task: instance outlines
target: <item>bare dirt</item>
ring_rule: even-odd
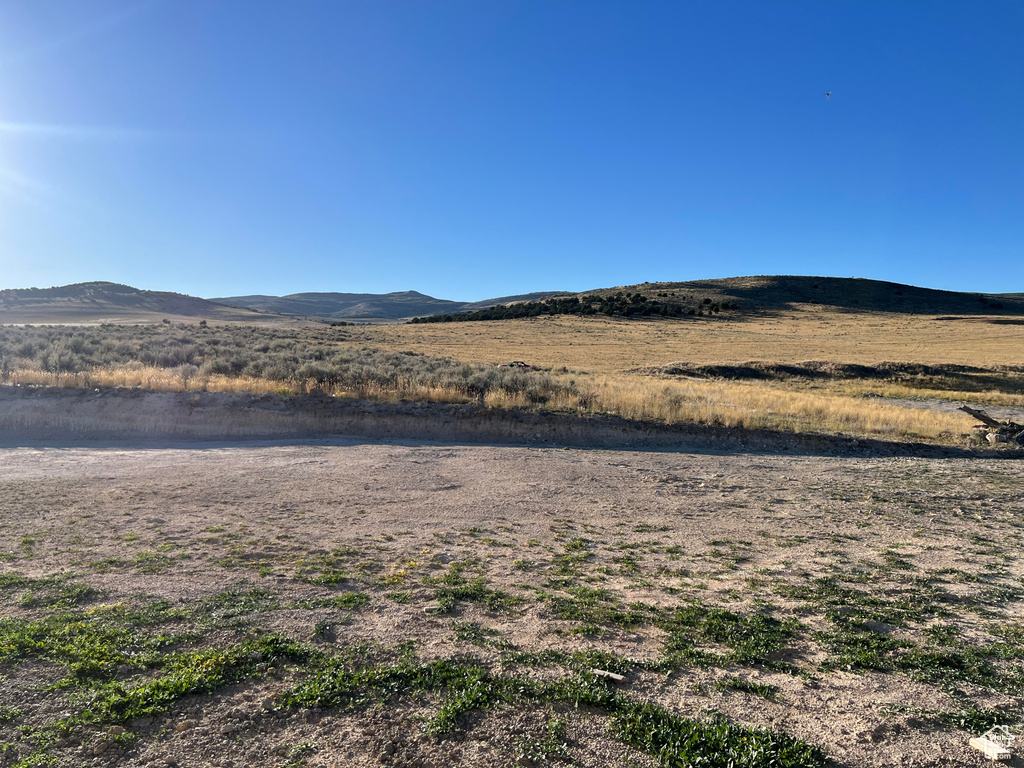
[[[623,693],[698,719],[715,711],[740,724],[762,726],[819,744],[840,767],[982,765],[984,761],[966,745],[970,734],[941,720],[941,714],[970,706],[1019,708],[1019,697],[961,683],[956,691],[894,670],[859,671],[828,667],[829,651],[815,633],[829,627],[812,598],[789,591],[822,576],[860,578],[859,586],[888,600],[931,578],[961,600],[943,620],[972,642],[991,643],[993,626],[1015,626],[1022,618],[1020,544],[1023,463],[993,458],[845,457],[746,452],[561,449],[541,446],[451,445],[403,440],[319,439],[302,441],[182,442],[7,439],[0,452],[0,572],[37,578],[71,572],[113,603],[149,594],[188,607],[218,595],[263,590],[272,596],[236,626],[219,630],[224,640],[254,632],[279,632],[329,652],[369,640],[387,647],[410,641],[422,661],[469,654],[498,667],[503,649],[605,651],[630,659],[653,660],[661,656],[666,635],[656,627],[585,627],[554,614],[549,597],[577,585],[606,590],[607,599],[669,608],[694,602],[743,614],[760,611],[801,622],[780,657],[792,670],[736,664],[685,667],[666,674],[638,668],[627,673]],[[351,710],[287,709],[273,699],[303,676],[301,668],[281,668],[208,695],[184,697],[163,716],[128,725],[136,740],[125,746],[105,742],[102,729],[86,730],[51,749],[58,765],[307,766],[487,766],[524,764],[523,739],[540,739],[550,716],[565,717],[571,762],[583,766],[650,766],[654,760],[614,740],[600,711],[504,705],[468,713],[452,735],[427,736],[421,726],[441,705],[437,696],[401,695]],[[75,711],[72,693],[44,688],[65,674],[51,661],[0,665],[0,700],[26,713],[23,720],[0,726],[0,738],[27,754],[16,727]],[[449,572],[460,562],[496,589],[523,600],[507,611],[459,600],[449,614],[424,612],[437,601],[430,579]],[[345,559],[345,579],[311,584],[309,567],[325,558]],[[303,608],[299,603],[356,592],[369,596],[359,609]],[[927,644],[923,631],[938,619],[904,627],[879,625],[879,633]],[[732,678],[778,687],[773,698],[715,686]],[[1,609],[10,617],[35,616],[32,609],[6,597]],[[1002,587],[1001,597],[984,598],[981,587]],[[580,554],[567,569],[565,554]]]

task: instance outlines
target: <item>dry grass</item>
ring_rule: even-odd
[[[981,318],[950,318],[876,313],[843,313],[817,305],[742,321],[717,318],[633,320],[563,316],[475,323],[347,327],[344,332],[308,331],[325,350],[359,350],[370,346],[387,352],[415,352],[470,363],[494,363],[520,360],[552,371],[543,407],[563,411],[613,413],[632,419],[797,431],[810,431],[956,442],[971,429],[972,420],[967,415],[901,407],[862,396],[869,393],[893,397],[931,397],[1001,405],[1024,405],[1024,394],[964,390],[935,381],[901,382],[881,380],[758,381],[670,380],[626,372],[632,369],[681,361],[697,364],[736,364],[753,360],[790,364],[813,360],[875,365],[885,361],[991,367],[1019,364],[1024,327],[1011,317],[988,323]],[[273,380],[257,376],[202,373],[183,376],[183,369],[137,365],[98,367],[79,374],[49,374],[15,358],[10,383],[97,387],[139,387],[151,390],[303,393],[317,385],[310,379]],[[384,383],[319,385],[331,394],[371,399],[479,403],[495,408],[538,407],[538,398],[496,386],[476,395],[462,387],[399,376]]]
[[[875,395],[894,398],[929,398],[954,401],[1007,406],[1024,406],[1024,395],[993,391],[969,391],[926,388],[900,382],[856,381],[842,381],[825,385],[832,391],[853,396]]]
[[[216,375],[184,377],[174,369],[145,366],[127,366],[115,368],[99,368],[79,373],[54,373],[31,368],[18,368],[11,372],[8,382],[14,385],[32,385],[36,386],[137,388],[156,391],[195,391],[267,393],[282,389],[281,383],[253,377]]]
[[[957,442],[969,431],[973,420],[964,414],[905,408],[837,391],[800,389],[778,382],[730,382],[715,380],[672,380],[636,375],[560,375],[554,378],[566,388],[554,392],[544,407],[552,410],[617,415],[633,420],[777,430],[788,432],[813,432]],[[293,394],[307,392],[317,386],[313,381],[295,380],[284,382],[242,376],[232,377],[221,375],[184,377],[174,370],[149,367],[126,367],[60,375],[34,370],[16,370],[10,375],[11,384],[51,386],[140,388],[157,391],[195,391]],[[327,394],[373,400],[460,403],[481,401],[467,396],[463,390],[398,381],[394,386],[369,385],[358,388],[326,387]],[[524,393],[495,390],[484,395],[482,404],[494,408],[535,408]]]
[[[565,316],[453,324],[364,326],[348,329],[352,342],[392,350],[409,350],[434,355],[448,356],[467,362],[493,363],[520,360],[542,367],[567,367],[580,372],[605,373],[681,361],[699,364],[725,364],[761,359],[788,364],[812,359],[872,365],[887,361],[983,366],[1020,365],[1024,333],[1023,318],[999,318],[999,323],[968,317],[945,319],[933,316],[875,313],[845,313],[817,305],[775,315],[738,320],[707,318],[629,320]]]
[[[19,368],[10,373],[7,383],[20,386],[46,386],[92,388],[125,388],[167,392],[275,393],[284,395],[305,394],[317,389],[335,397],[348,397],[378,401],[392,401],[403,400],[417,402],[459,403],[479,402],[479,398],[468,397],[463,390],[454,387],[430,386],[410,380],[398,380],[393,387],[372,383],[360,386],[325,386],[311,379],[292,379],[284,382],[249,376],[207,375],[183,376],[178,370],[148,366],[127,366],[116,368],[96,368],[86,372],[57,374],[30,368]],[[484,394],[483,405],[497,408],[524,408],[532,405],[526,393],[494,390]],[[580,408],[581,397],[556,393],[547,405],[562,410]]]
[[[964,414],[906,408],[862,398],[824,391],[795,390],[776,383],[703,380],[668,381],[649,377],[595,376],[581,382],[581,389],[593,393],[595,410],[617,413],[625,418],[662,421],[668,423],[691,423],[795,432],[822,432],[868,436],[897,437],[943,441],[959,440],[969,430],[974,420]]]

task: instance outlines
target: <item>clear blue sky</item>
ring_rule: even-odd
[[[999,292],[1024,290],[1024,2],[1007,2],[783,2],[602,0],[366,0],[9,0],[0,5],[0,288],[55,285],[97,279],[206,296],[313,291],[419,291],[465,300],[522,292],[754,274],[809,274],[869,277],[943,288]]]

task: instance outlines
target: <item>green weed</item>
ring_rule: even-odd
[[[728,678],[718,681],[713,684],[716,689],[723,691],[737,691],[751,694],[763,697],[770,700],[775,699],[779,690],[777,686],[764,683],[759,683],[739,678]]]

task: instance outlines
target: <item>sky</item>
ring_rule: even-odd
[[[448,299],[475,300],[510,294],[760,274],[857,276],[951,290],[1024,292],[1024,2],[968,2],[581,0],[8,0],[0,5],[0,289],[104,280],[207,297],[313,291],[378,292],[414,290]]]

